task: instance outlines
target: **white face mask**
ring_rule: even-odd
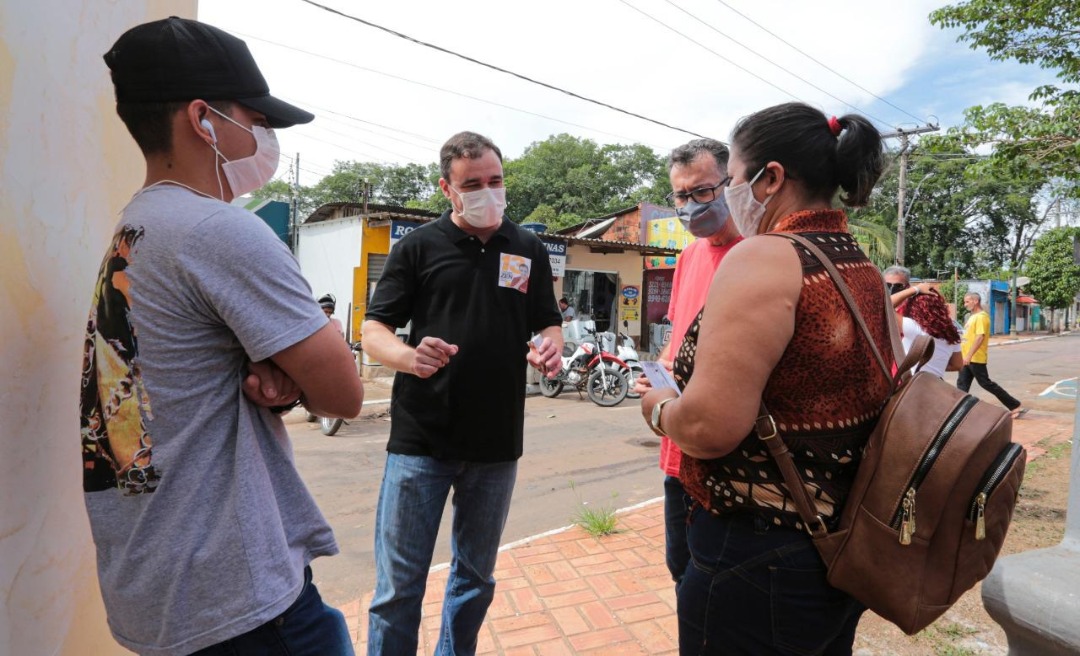
[[[760,222],[766,210],[766,205],[773,196],[766,197],[763,201],[757,201],[753,195],[752,186],[765,170],[764,166],[750,181],[725,188],[724,195],[732,217],[742,237],[750,237],[756,235],[760,226]]]
[[[238,197],[262,187],[272,179],[278,167],[280,156],[280,150],[274,131],[258,125],[248,129],[233,119],[211,107],[209,108],[217,114],[253,135],[256,143],[256,150],[253,155],[229,161],[219,150],[214,143],[212,147],[225,162],[221,167],[234,197]],[[219,189],[224,197],[219,176]]]
[[[468,224],[477,229],[488,229],[498,226],[502,221],[504,209],[507,205],[505,198],[505,188],[501,187],[486,188],[468,192],[461,192],[454,188],[450,187],[460,197],[462,208],[459,214]]]

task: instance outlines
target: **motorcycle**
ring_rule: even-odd
[[[603,350],[601,341],[596,340],[596,331],[586,328],[586,332],[593,337],[591,341],[583,341],[576,345],[570,343],[565,346],[562,358],[562,368],[556,377],[541,376],[539,384],[540,391],[545,397],[552,398],[558,395],[566,385],[572,386],[581,394],[583,387],[590,400],[602,407],[616,406],[626,398],[632,383],[627,373],[630,369],[628,365],[614,354]]]
[[[310,412],[306,412],[306,421],[311,422],[318,422],[322,433],[327,436],[334,436],[343,423],[347,423],[344,419],[338,418],[320,417]],[[355,358],[359,358],[362,350],[360,342],[355,342],[349,346]]]

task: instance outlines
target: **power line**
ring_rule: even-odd
[[[363,130],[379,137],[399,142],[410,147],[422,150],[429,155],[432,153],[432,147],[428,145],[421,145],[400,139],[395,137],[364,129],[344,122],[339,120],[329,119],[334,124],[343,126],[346,130]],[[357,143],[374,147],[396,155],[399,154],[387,149],[359,138],[355,135],[334,130],[320,122],[308,125],[305,129],[318,129],[353,141]],[[399,156],[406,157],[404,154]]]
[[[397,128],[380,124],[344,113],[339,112],[326,108],[316,108],[323,112],[333,114],[355,121],[371,125],[395,132],[415,137],[424,141],[437,145],[442,144],[439,140],[429,137]]]
[[[771,82],[713,50],[707,46],[687,36],[670,26],[640,9],[630,4],[625,0],[617,0],[631,9],[640,13],[647,18],[655,22],[713,54],[719,58],[783,93],[797,100],[803,101],[797,95]]]
[[[741,42],[702,20],[670,0],[664,0],[665,2],[721,36],[741,47],[753,55],[826,95],[846,106],[858,111],[882,125],[892,127],[889,122],[874,116],[859,107],[844,100],[804,78],[780,65]],[[619,0],[625,4],[625,0]],[[710,49],[710,52],[716,53]]]
[[[715,0],[768,34],[779,40],[790,48],[801,54],[846,81],[880,101],[916,120],[920,125],[925,120],[916,116],[887,100],[879,96],[833,69],[827,65],[797,47],[782,37],[776,34],[736,9],[723,0]]]
[[[431,44],[365,20],[325,6],[311,0],[301,0],[326,11],[368,26],[409,41],[459,58],[514,77],[530,83],[535,84],[608,109],[621,113],[670,129],[705,139],[704,135],[668,124],[607,103],[584,96],[576,93],[476,59],[442,47]]]
[[[543,119],[615,138],[630,143],[642,143],[638,139],[561,119],[475,96],[425,83],[324,55],[233,30],[231,32],[240,36],[336,63],[374,74],[398,80],[403,82],[482,103],[525,114]],[[653,144],[644,144],[665,151],[666,147]]]

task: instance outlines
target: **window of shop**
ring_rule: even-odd
[[[567,270],[564,279],[563,292],[575,310],[578,319],[591,319],[595,321],[597,330],[602,331],[614,330],[612,326],[612,317],[617,316],[618,290],[618,275],[614,272]]]

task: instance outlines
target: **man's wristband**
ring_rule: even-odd
[[[272,413],[278,414],[282,414],[293,409],[301,404],[301,400],[298,399],[293,402],[289,404],[278,406],[272,406],[268,408]]]

